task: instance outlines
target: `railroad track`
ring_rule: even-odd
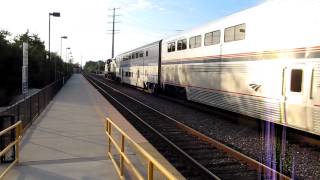
[[[196,131],[166,115],[144,104],[136,99],[125,94],[92,76],[84,74],[88,81],[113,104],[148,141],[171,163],[175,166],[178,171],[188,179],[272,179],[275,177],[278,179],[290,179],[290,178],[277,172],[262,164],[224,145]]]

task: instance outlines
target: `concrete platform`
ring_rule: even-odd
[[[5,179],[31,179],[29,180],[46,179],[106,179],[111,180],[119,178],[111,161],[106,155],[106,136],[104,132],[104,121],[105,117],[109,117],[121,127],[142,146],[146,148],[150,153],[159,159],[170,171],[176,175],[178,179],[184,179],[179,172],[154,149],[126,120],[114,107],[85,80],[83,76],[75,73],[35,122],[27,131],[23,138],[21,145],[20,161],[20,165],[11,170],[5,177]],[[125,147],[130,153],[130,157],[139,169],[146,169],[144,163],[140,163],[141,157],[129,146]]]

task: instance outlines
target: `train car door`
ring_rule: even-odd
[[[123,79],[124,73],[122,68],[120,68],[121,77],[121,81],[123,81]]]
[[[284,83],[285,88],[284,92],[285,98],[285,118],[286,124],[305,129],[307,126],[307,102],[310,91],[312,68],[304,64],[300,65],[296,65],[285,68],[285,85]]]
[[[140,75],[140,71],[141,70],[137,69],[137,85],[135,86],[141,87]]]

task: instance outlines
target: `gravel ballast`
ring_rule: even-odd
[[[133,97],[151,107],[179,121],[200,132],[233,148],[250,157],[271,167],[277,167],[277,170],[296,179],[320,179],[320,147],[301,146],[299,143],[292,142],[286,137],[290,134],[285,131],[279,133],[275,132],[274,124],[263,122],[258,128],[244,123],[239,123],[237,120],[238,116],[234,115],[234,113],[223,112],[223,117],[220,110],[218,114],[204,112],[183,105],[175,102],[152,95],[130,87],[115,83],[109,80],[103,80],[109,85]],[[253,121],[252,118],[248,118],[248,121]],[[226,120],[227,115],[229,120]]]

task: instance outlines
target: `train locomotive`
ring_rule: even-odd
[[[109,69],[115,74],[115,78],[124,83],[146,89],[152,92],[158,89],[173,89],[185,91],[186,97],[189,100],[271,122],[291,127],[315,134],[320,135],[320,20],[318,12],[320,1],[314,0],[288,0],[276,1],[266,2],[254,7],[223,18],[198,28],[167,38],[155,42],[116,56],[112,61],[114,68]]]

